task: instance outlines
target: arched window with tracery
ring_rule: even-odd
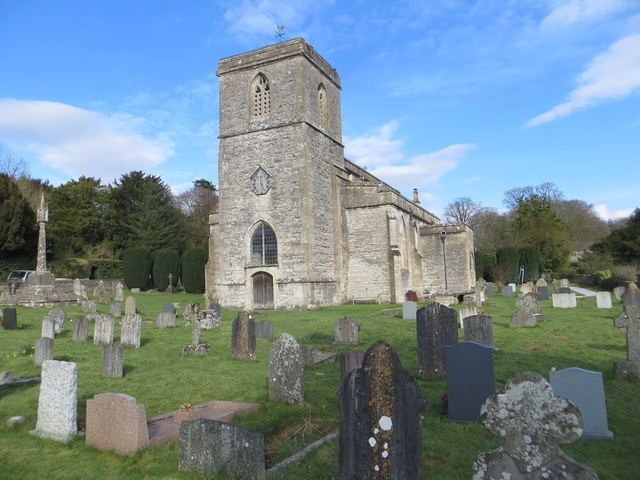
[[[260,222],[254,232],[251,238],[251,265],[276,265],[278,256],[277,247],[277,241],[275,233],[271,226],[264,222]]]
[[[252,118],[258,118],[266,116],[270,113],[271,108],[270,95],[270,85],[266,76],[262,74],[258,74],[254,79],[251,85],[251,93],[253,105],[252,112],[253,113]]]
[[[328,102],[326,90],[323,84],[319,84],[318,89],[317,96],[318,110],[321,124],[326,127],[328,126]]]

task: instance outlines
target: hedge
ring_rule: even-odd
[[[181,275],[183,287],[187,293],[204,293],[205,289],[205,267],[208,260],[208,253],[205,249],[199,248],[193,248],[185,251],[182,256],[181,261]]]
[[[160,291],[165,291],[169,286],[169,275],[172,275],[172,283],[175,287],[178,281],[180,273],[180,257],[178,251],[174,249],[166,248],[154,252],[153,257],[153,280],[155,288]]]
[[[125,283],[128,288],[137,288],[146,289],[148,285],[149,276],[152,270],[152,260],[150,248],[141,248],[133,247],[125,250],[123,260],[123,274]]]

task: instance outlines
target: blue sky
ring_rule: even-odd
[[[217,183],[218,81],[215,72],[219,59],[276,42],[277,25],[284,25],[285,39],[303,37],[337,69],[342,81],[343,137],[346,157],[364,166],[410,198],[413,187],[419,189],[422,205],[438,215],[455,198],[466,197],[501,210],[505,190],[554,181],[567,199],[581,199],[594,206],[603,219],[624,216],[640,205],[640,2],[636,0],[376,0],[358,1],[292,0],[174,1],[152,0],[0,0],[0,142],[28,161],[30,174],[57,185],[81,175],[99,177],[105,184],[134,169],[158,175],[178,193],[189,187],[194,179],[205,178]]]

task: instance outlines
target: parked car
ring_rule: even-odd
[[[13,270],[7,278],[7,283],[25,283],[29,275],[35,271],[33,270]]]

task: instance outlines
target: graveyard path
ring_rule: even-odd
[[[577,293],[587,297],[591,297],[596,296],[596,292],[584,288],[571,286],[569,288],[573,291]]]

